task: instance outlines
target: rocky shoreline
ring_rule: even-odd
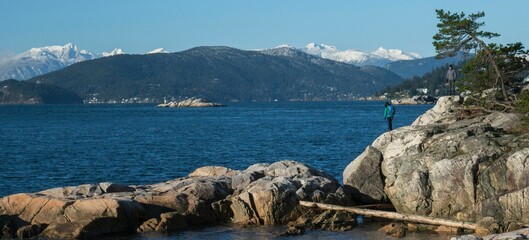
[[[108,183],[103,183],[51,189],[31,194],[26,193],[10,195],[0,199],[0,223],[4,230],[4,236],[24,238],[37,236],[54,239],[89,238],[111,234],[131,234],[135,232],[168,231],[176,231],[192,226],[229,222],[244,224],[264,224],[269,225],[286,224],[308,213],[297,203],[302,199],[345,205],[353,205],[349,192],[335,179],[327,174],[294,161],[282,161],[271,164],[256,164],[243,171],[237,171],[221,167],[204,167],[198,169],[186,177],[152,185],[130,186]]]
[[[392,99],[391,102],[394,105],[410,105],[429,104],[434,104],[436,103],[438,99],[432,96],[426,95],[422,95],[418,96],[414,96],[409,98],[407,98]]]
[[[484,218],[490,233],[494,233],[515,230],[529,225],[529,199],[527,193],[529,189],[529,182],[526,177],[529,172],[529,133],[516,133],[520,126],[520,116],[513,114],[496,112],[487,114],[479,109],[463,108],[463,99],[458,96],[440,98],[435,106],[417,119],[411,126],[385,133],[379,137],[344,170],[344,183],[356,190],[355,200],[360,203],[391,202],[399,213],[414,214],[467,222],[481,222]]]
[[[477,110],[461,108],[462,98],[456,97],[441,97],[433,108],[421,116],[410,127],[403,127],[381,135],[344,170],[344,185],[327,173],[295,161],[285,160],[270,164],[255,164],[242,171],[216,166],[201,167],[185,177],[157,184],[128,186],[112,183],[104,183],[56,188],[34,193],[19,193],[0,198],[0,224],[5,238],[23,238],[38,237],[56,239],[93,238],[110,235],[124,235],[136,233],[178,231],[193,226],[227,223],[259,225],[288,225],[289,229],[284,235],[300,235],[305,229],[350,230],[357,225],[356,215],[350,213],[309,209],[299,205],[300,200],[347,206],[381,203],[391,203],[398,212],[461,221],[476,222],[482,227],[475,233],[481,236],[520,229],[529,225],[529,179],[529,135],[515,132],[520,123],[518,115],[501,113],[485,114]],[[406,232],[424,228],[413,224],[389,224],[385,231],[398,237]],[[461,229],[436,228],[439,231],[449,231],[456,235],[461,234]],[[476,235],[454,237],[458,239],[482,239]],[[527,236],[528,229],[509,234]],[[500,239],[495,234],[486,239]]]

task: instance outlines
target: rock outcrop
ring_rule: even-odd
[[[521,229],[514,231],[498,234],[494,234],[488,235],[481,237],[478,235],[466,235],[453,237],[449,240],[518,240],[529,239],[529,228],[523,228],[525,229]]]
[[[267,224],[282,224],[296,219],[302,215],[304,210],[298,203],[301,200],[349,205],[353,204],[349,193],[341,186],[337,180],[325,173],[293,161],[282,161],[270,165],[262,164],[254,165],[234,177],[232,183],[235,192],[231,198],[231,208],[234,215],[232,221],[242,223]]]
[[[20,236],[19,232],[22,227],[29,226],[38,226],[30,229],[34,235],[38,230],[43,230],[42,236],[54,239],[76,238],[89,237],[113,233],[127,232],[134,231],[145,211],[143,207],[137,202],[121,198],[88,198],[73,200],[67,197],[63,198],[58,198],[45,195],[41,193],[33,194],[17,194],[8,196],[0,199],[0,214],[6,217],[10,218],[5,224],[11,228],[10,232],[16,232]]]
[[[385,133],[377,138],[363,153],[348,165],[344,172],[344,184],[357,193],[355,200],[362,203],[392,202],[398,212],[444,218],[460,221],[476,222],[485,217],[494,217],[504,230],[514,224],[521,226],[529,224],[529,178],[525,177],[529,174],[529,134],[516,134],[508,132],[517,126],[517,115],[501,113],[486,116],[482,113],[470,112],[461,107],[462,99],[455,96],[440,98],[436,106],[418,118],[412,126],[404,127]]]
[[[427,95],[422,95],[418,96],[414,96],[409,98],[404,98],[390,100],[393,105],[408,105],[427,104],[435,104],[437,100],[435,97]]]
[[[110,183],[90,184],[68,187],[56,188],[29,194],[25,193],[12,195],[0,198],[0,226],[4,231],[4,236],[8,238],[44,237],[53,239],[96,238],[103,235],[116,234],[130,234],[136,232],[163,231],[175,231],[196,225],[211,224],[227,221],[248,224],[280,224],[295,220],[307,212],[298,205],[299,200],[305,200],[346,205],[353,204],[349,192],[341,186],[339,182],[328,174],[294,161],[282,161],[271,164],[256,164],[243,171],[238,171],[222,167],[201,167],[186,177],[150,185],[130,186]]]
[[[179,102],[175,102],[163,103],[156,106],[159,107],[182,108],[187,107],[217,107],[224,106],[224,105],[217,103],[211,102],[207,100],[200,98],[190,98]]]

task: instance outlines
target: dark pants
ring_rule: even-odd
[[[388,129],[391,130],[392,130],[392,121],[393,117],[387,117],[386,120],[387,118],[388,125]]]
[[[452,80],[448,80],[447,83],[448,81],[449,92],[448,90],[449,94],[450,95],[454,95],[456,94],[455,89],[454,82],[456,81]]]

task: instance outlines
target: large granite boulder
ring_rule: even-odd
[[[218,173],[223,173],[230,175],[236,171],[227,168],[211,167],[204,167],[193,172],[190,177],[182,178],[152,185],[142,186],[141,189],[135,192],[133,199],[143,205],[146,210],[146,217],[148,220],[138,227],[137,232],[162,231],[173,231],[183,229],[188,226],[206,224],[211,224],[222,221],[231,216],[229,212],[221,210],[227,208],[224,202],[225,198],[233,192],[231,188],[231,178],[224,176]]]
[[[359,204],[384,203],[388,201],[387,196],[384,191],[384,178],[381,173],[382,153],[377,149],[369,145],[367,148],[357,159],[363,159],[360,161],[352,161],[343,172],[345,186],[355,186],[350,188],[353,194],[354,201]]]
[[[25,236],[25,232],[44,230],[43,236],[51,238],[76,238],[114,233],[133,232],[144,214],[144,208],[137,202],[126,199],[90,198],[91,199],[69,200],[62,198],[54,198],[40,194],[15,194],[0,199],[0,215],[9,216],[15,216],[12,225],[13,231],[22,232],[16,235]],[[27,226],[37,226],[21,231],[17,231]],[[47,226],[45,229],[41,226]],[[85,229],[90,228],[90,231]]]
[[[440,97],[437,101],[436,105],[431,109],[426,112],[416,119],[412,124],[412,126],[433,124],[436,123],[452,123],[458,120],[458,110],[460,109],[464,99],[459,96],[446,96],[444,97]]]
[[[340,185],[338,181],[328,174],[294,161],[281,161],[271,164],[259,164],[251,166],[237,175],[233,177],[234,193],[230,200],[233,213],[233,221],[240,223],[265,224],[281,224],[294,220],[303,214],[305,209],[299,206],[299,201],[302,200],[349,205],[353,203],[347,191]]]
[[[397,129],[383,134],[379,137],[359,156],[347,166],[343,176],[344,184],[352,188],[357,194],[355,200],[360,199],[363,203],[392,202],[398,212],[445,218],[461,221],[476,222],[485,217],[492,216],[505,227],[514,223],[521,226],[529,224],[529,181],[525,179],[529,171],[529,134],[512,134],[505,131],[516,125],[515,117],[502,120],[490,115],[474,116],[462,116],[458,110],[462,100],[456,96],[440,98],[437,105],[415,121],[414,125]],[[500,113],[495,116],[507,116]]]
[[[52,223],[46,228],[42,234],[45,237],[56,239],[89,238],[108,234],[125,233],[131,233],[135,231],[144,215],[144,208],[137,202],[125,199],[94,198],[90,199],[77,200],[65,208],[63,214],[66,221],[56,221]]]
[[[148,219],[158,217],[163,213],[170,212],[175,212],[186,216],[186,220],[190,225],[199,224],[212,223],[216,221],[216,215],[212,204],[225,198],[232,193],[231,186],[231,179],[227,177],[188,177],[174,180],[162,183],[145,186],[140,190],[136,191],[133,199],[139,202],[145,207]]]

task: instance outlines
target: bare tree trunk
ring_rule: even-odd
[[[353,213],[370,217],[375,217],[391,219],[424,224],[436,225],[440,225],[449,227],[462,228],[467,229],[476,230],[477,226],[475,223],[464,222],[460,222],[449,220],[431,217],[396,213],[398,212],[391,212],[376,210],[367,209],[352,207],[347,207],[335,205],[320,203],[311,202],[305,201],[300,201],[300,205],[307,207],[323,209],[328,210],[345,211]]]

